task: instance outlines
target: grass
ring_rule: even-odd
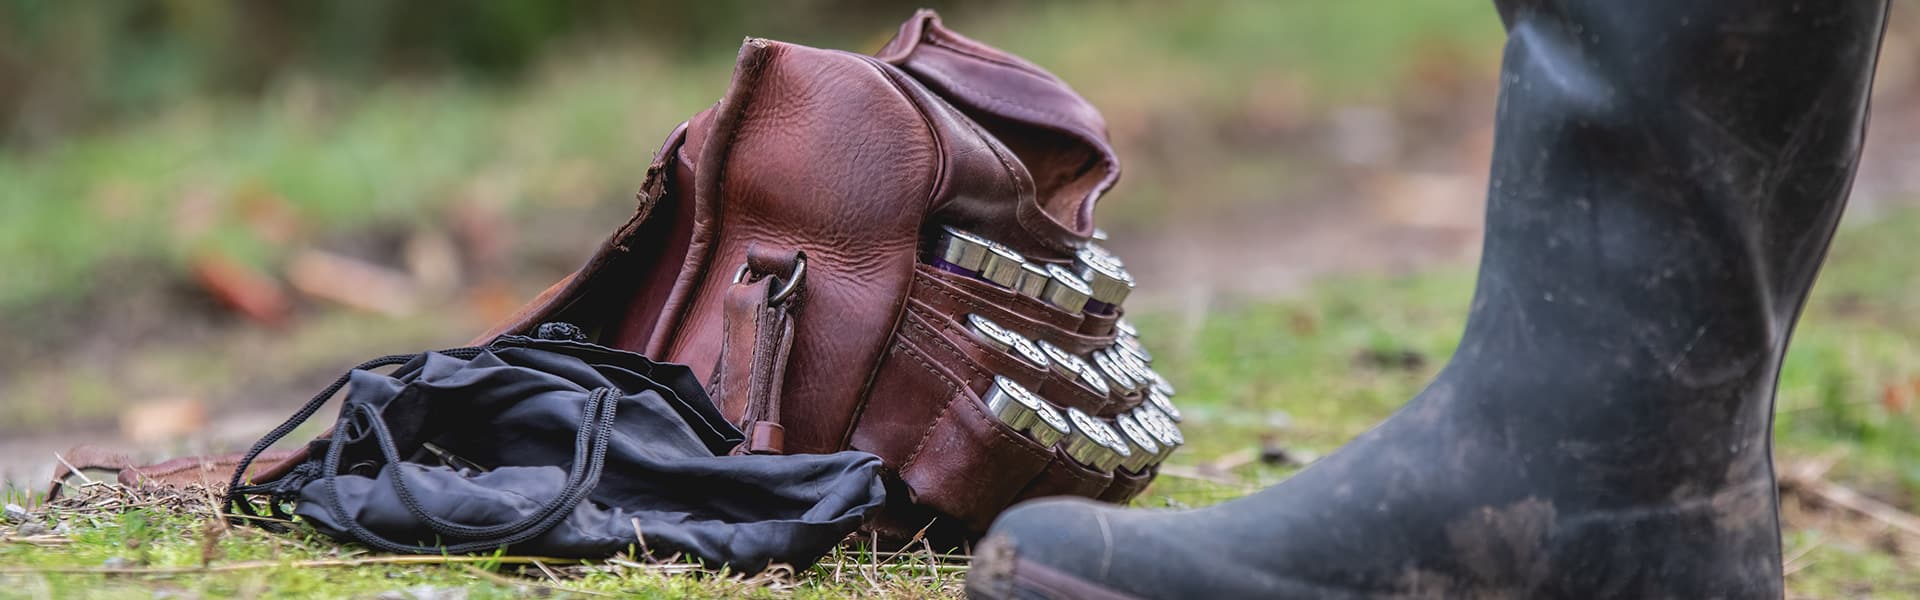
[[[492,555],[458,556],[381,556],[339,546],[307,529],[280,536],[257,528],[228,526],[211,514],[212,500],[199,488],[173,493],[135,492],[103,483],[82,487],[77,495],[43,507],[42,520],[56,522],[68,531],[21,537],[14,526],[0,542],[0,598],[149,598],[161,593],[177,597],[287,597],[513,598],[526,595],[567,597],[606,596],[657,598],[834,598],[883,594],[906,597],[951,596],[958,588],[945,574],[963,566],[964,559],[922,553],[878,554],[851,547],[839,550],[802,575],[777,570],[751,577],[699,571],[698,566],[684,562],[638,563],[622,557],[589,563],[565,559]]]
[[[1322,456],[1389,413],[1420,389],[1454,347],[1471,289],[1470,273],[1457,269],[1404,278],[1331,281],[1298,298],[1225,309],[1190,323],[1173,314],[1143,315],[1138,320],[1167,374],[1180,384],[1190,446],[1172,460],[1181,472],[1207,472],[1208,465],[1236,465],[1204,478],[1162,476],[1136,504],[1144,506],[1202,506],[1281,480],[1295,468],[1245,461],[1269,437],[1297,456]],[[70,507],[47,508],[45,520],[69,526],[62,545],[36,546],[13,539],[0,544],[0,595],[63,597],[77,592],[144,597],[159,588],[190,596],[362,596],[397,590],[459,588],[478,598],[560,590],[674,597],[744,597],[951,596],[964,570],[964,562],[921,553],[882,558],[851,546],[799,575],[749,580],[675,574],[676,568],[625,564],[551,565],[557,581],[535,567],[500,560],[443,564],[335,564],[310,561],[367,561],[374,557],[307,534],[275,537],[250,528],[210,529],[205,504],[164,499],[155,505],[129,509],[124,501],[91,512]],[[1802,323],[1782,378],[1776,436],[1783,465],[1820,457],[1839,458],[1830,479],[1900,507],[1912,507],[1920,479],[1912,465],[1920,419],[1907,405],[1884,400],[1888,387],[1909,385],[1920,372],[1920,323],[1913,318],[1913,291],[1920,287],[1920,262],[1897,242],[1920,223],[1920,213],[1911,212],[1844,231]],[[1784,496],[1791,591],[1796,597],[1920,597],[1920,540],[1904,538],[1878,523],[1787,492]],[[59,569],[89,569],[124,564],[128,574],[70,573]],[[232,570],[199,573],[195,568],[207,564]],[[1365,356],[1396,357],[1387,367]],[[18,535],[18,526],[0,528],[0,535]]]

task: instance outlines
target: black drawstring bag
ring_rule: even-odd
[[[808,567],[858,527],[884,500],[878,457],[853,451],[822,455],[728,455],[745,438],[714,407],[689,369],[579,340],[577,327],[547,323],[535,337],[505,336],[486,346],[379,358],[349,372],[254,446],[236,472],[226,504],[242,515],[258,516],[249,496],[267,496],[272,515],[286,517],[283,506],[335,539],[398,553],[510,552],[560,557],[605,557],[633,547],[657,559],[680,555],[748,574],[775,564]],[[274,482],[247,486],[240,478],[256,456],[310,417],[344,385],[348,390],[333,435],[313,443],[311,458]],[[403,363],[389,376],[371,370]]]

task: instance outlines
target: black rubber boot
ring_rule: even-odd
[[[1704,0],[1497,1],[1508,30],[1483,260],[1467,329],[1455,357],[1427,389],[1386,422],[1276,487],[1214,507],[1178,512],[1117,509],[1079,500],[1043,500],[1008,511],[981,542],[966,586],[982,598],[1495,597],[1753,598],[1782,595],[1780,533],[1771,452],[1772,405],[1778,370],[1792,328],[1844,207],[1862,141],[1870,82],[1886,15],[1886,0],[1750,1]]]

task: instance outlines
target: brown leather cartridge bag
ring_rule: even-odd
[[[932,229],[949,224],[1006,244],[1035,261],[1066,263],[1091,234],[1093,204],[1117,179],[1118,169],[1100,114],[1056,77],[1019,58],[948,31],[931,11],[921,11],[875,57],[751,38],[741,49],[731,84],[721,101],[671,131],[647,172],[635,213],[577,272],[557,283],[480,341],[558,321],[579,325],[593,341],[693,367],[725,414],[750,434],[740,453],[819,453],[855,449],[880,455],[894,479],[888,515],[871,526],[885,535],[907,536],[923,529],[961,539],[979,534],[1001,510],[1024,498],[1065,494],[1125,502],[1143,489],[1154,475],[1094,472],[996,421],[980,398],[996,374],[1010,378],[1058,405],[1110,417],[1140,404],[1137,395],[1098,396],[1051,372],[1031,367],[978,342],[961,323],[973,313],[1081,355],[1113,343],[1115,315],[1091,317],[1062,310],[1002,288],[931,268],[918,259]]]

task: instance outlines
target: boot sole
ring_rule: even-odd
[[[983,541],[976,549],[976,562],[964,581],[967,596],[975,600],[1141,600],[1140,598],[1087,581],[1046,565],[1021,559],[1014,548],[995,535]]]

